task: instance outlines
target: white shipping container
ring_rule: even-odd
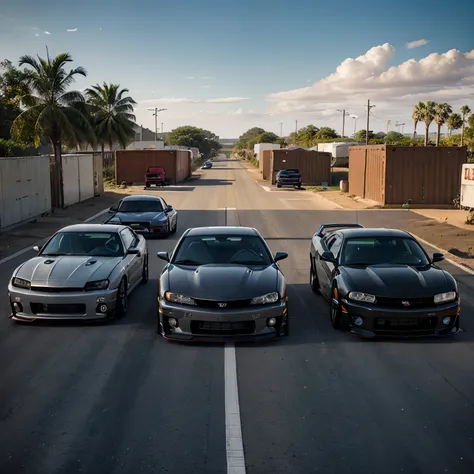
[[[461,184],[460,203],[462,207],[474,208],[474,162],[469,164],[464,164],[462,168]]]
[[[64,195],[64,206],[66,207],[76,203],[81,202],[94,197],[94,162],[92,154],[87,154],[75,155],[70,154],[62,156],[63,185]]]
[[[254,145],[254,153],[256,154],[256,158],[259,162],[260,158],[260,153],[265,150],[272,150],[279,149],[281,148],[280,144],[263,143],[259,143],[259,144]]]

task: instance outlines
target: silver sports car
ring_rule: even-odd
[[[195,340],[206,340],[210,341],[267,339],[288,335],[289,329],[286,282],[277,262],[286,258],[288,254],[279,251],[273,256],[263,238],[256,229],[244,227],[205,227],[189,229],[184,233],[171,256],[166,252],[159,252],[158,257],[168,262],[161,275],[159,282],[158,299],[157,332],[167,339],[186,341]]]
[[[119,225],[79,224],[66,227],[57,232],[41,249],[34,247],[38,255],[22,264],[14,271],[8,287],[8,291],[12,313],[11,318],[21,321],[32,321],[38,319],[75,319],[92,320],[124,315],[127,310],[128,295],[140,284],[148,282],[148,252],[145,238],[127,227]]]

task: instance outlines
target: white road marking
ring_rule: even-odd
[[[237,378],[236,356],[234,344],[225,344],[224,365],[225,391],[225,409],[226,441],[227,474],[244,474],[246,473],[240,414]]]
[[[0,260],[0,265],[1,265],[22,255],[27,252],[31,251],[33,246],[38,245],[36,246],[40,246],[44,243],[50,238],[48,237],[46,238],[41,240],[32,245],[22,249],[11,255],[4,258]],[[108,208],[101,211],[95,215],[85,220],[86,223],[91,221],[95,219],[108,212]]]

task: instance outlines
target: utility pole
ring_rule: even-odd
[[[336,110],[342,113],[342,138],[344,138],[345,126],[345,117],[350,115],[351,114],[347,113],[345,109],[339,110],[341,109],[338,109]]]
[[[161,132],[163,135],[163,121],[161,124]]]
[[[283,135],[283,122],[280,122],[280,136],[282,139]]]
[[[391,124],[391,120],[387,120],[387,133],[386,131],[387,135],[389,131],[389,125]]]
[[[158,113],[164,111],[168,109],[162,108],[164,109],[159,109],[155,107],[156,108],[148,108],[147,110],[155,112],[153,114],[153,115],[155,118],[155,141],[157,141],[158,136],[158,132],[157,121]]]
[[[370,100],[369,98],[367,105],[367,119],[366,138],[366,147],[368,144],[369,140],[369,136],[370,118],[370,110],[376,106],[374,105],[370,105]]]
[[[398,121],[397,121],[396,125],[397,129],[399,127],[401,127],[401,131],[402,129],[401,133],[403,134],[403,125],[404,127],[405,123],[398,123]]]
[[[295,120],[295,139],[296,137],[296,136],[298,132],[298,120]]]

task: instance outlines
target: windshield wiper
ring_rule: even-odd
[[[173,264],[178,265],[196,265],[198,266],[203,264],[194,260],[188,259],[184,259],[182,260],[178,260],[174,262],[173,263]]]
[[[67,253],[62,253],[58,252],[56,253],[52,252],[54,253],[43,253],[42,256],[70,256],[73,254]]]
[[[231,261],[228,263],[232,264],[249,265],[266,265],[266,262],[245,261],[244,261]]]

